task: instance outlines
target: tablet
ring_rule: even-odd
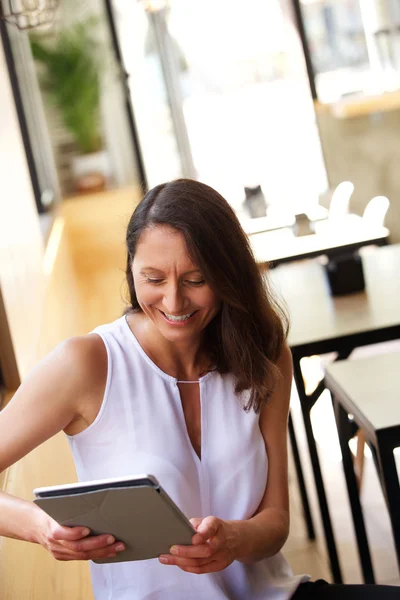
[[[112,534],[116,540],[124,542],[126,549],[115,557],[94,560],[97,564],[149,559],[168,553],[172,545],[190,545],[195,531],[189,521],[163,489],[154,476],[146,474],[131,477],[117,478],[38,488],[33,490],[35,497],[34,502],[61,525],[68,526],[87,526],[93,535],[107,533]]]

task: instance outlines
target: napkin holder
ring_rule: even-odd
[[[341,254],[330,258],[325,266],[325,270],[332,296],[339,296],[359,292],[365,290],[365,281],[361,256],[357,253],[351,253]]]
[[[292,227],[292,230],[295,236],[298,237],[314,234],[315,233],[314,224],[305,213],[300,213],[295,215],[295,222]]]

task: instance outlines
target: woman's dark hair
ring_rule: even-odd
[[[128,226],[126,240],[128,253],[127,258],[126,274],[131,304],[130,311],[140,311],[135,290],[132,272],[132,263],[141,234],[148,228],[157,225],[164,225],[183,233],[190,256],[206,281],[222,302],[221,310],[206,328],[206,344],[216,369],[221,373],[230,373],[235,377],[237,394],[249,389],[250,395],[244,409],[258,412],[272,392],[279,373],[276,363],[282,349],[287,333],[287,318],[270,291],[266,277],[261,272],[253,256],[248,239],[228,202],[215,189],[197,181],[186,179],[179,179],[155,187],[147,193],[134,212]]]

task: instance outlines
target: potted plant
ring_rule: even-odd
[[[81,153],[73,159],[72,169],[77,189],[83,191],[103,189],[110,172],[108,155],[103,146],[100,119],[100,100],[102,61],[101,48],[94,35],[96,22],[92,17],[61,30],[56,37],[47,38],[32,36],[30,41],[34,59],[42,65],[41,82],[43,90],[48,94],[49,98],[58,108],[66,128],[72,135]]]

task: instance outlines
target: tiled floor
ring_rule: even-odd
[[[340,452],[329,392],[325,391],[313,410],[312,419],[326,489],[343,576],[345,583],[363,583],[343,472]],[[328,563],[316,494],[297,394],[294,388],[292,402],[292,411],[301,458],[305,472],[306,482],[312,508],[312,512],[317,532],[317,541],[311,542],[307,539],[294,466],[290,460],[291,526],[291,532],[284,549],[284,553],[295,573],[308,573],[313,579],[320,578],[332,581]],[[400,581],[390,524],[386,507],[374,466],[372,458],[366,456],[362,490],[361,496],[375,574],[377,582],[400,585]],[[397,455],[398,468],[400,465],[400,456]]]

